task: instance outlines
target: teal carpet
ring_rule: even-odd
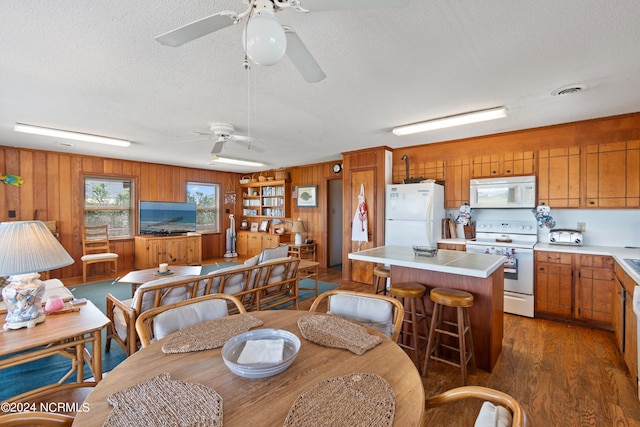
[[[61,356],[53,356],[48,358],[13,367],[0,371],[0,402],[9,398],[35,388],[53,383],[63,376],[69,369],[70,363],[68,358]],[[106,294],[110,293],[120,300],[131,299],[131,285],[109,281],[104,281],[83,285],[76,286],[70,288],[76,298],[85,298],[90,301],[104,313],[106,304]],[[109,352],[104,352],[106,331],[103,331],[103,371],[107,372],[114,368],[126,358],[123,350],[117,343],[113,341]],[[222,268],[238,264],[231,262],[207,265],[202,267],[202,274]],[[299,295],[299,302],[316,296],[313,290],[300,290]],[[323,282],[318,282],[319,293],[339,287],[334,284]],[[314,282],[310,279],[305,279],[299,282],[301,287],[312,287]],[[85,379],[93,376],[88,367],[85,367]],[[75,375],[72,375],[67,382],[75,382]],[[277,309],[283,308],[293,303],[288,303],[277,307]]]

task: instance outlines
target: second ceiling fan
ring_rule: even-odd
[[[314,83],[323,80],[326,76],[317,62],[294,30],[290,27],[280,25],[275,19],[275,13],[288,8],[302,13],[335,10],[401,7],[407,4],[409,0],[244,0],[249,5],[243,12],[223,11],[198,20],[158,36],[154,38],[161,44],[176,47],[211,33],[238,23],[247,17],[247,23],[243,31],[243,45],[249,58],[258,65],[274,65],[286,54],[307,82]]]

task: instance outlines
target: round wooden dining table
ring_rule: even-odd
[[[424,390],[421,377],[413,362],[397,344],[385,337],[380,344],[361,355],[357,355],[347,350],[318,345],[303,338],[297,324],[299,317],[311,314],[307,311],[285,310],[269,310],[248,313],[264,322],[260,328],[274,328],[287,330],[297,335],[302,342],[297,358],[287,370],[274,376],[261,379],[250,379],[237,376],[226,367],[221,355],[221,348],[178,354],[166,354],[162,351],[163,339],[135,353],[106,375],[86,399],[83,411],[77,413],[73,426],[102,426],[112,410],[107,398],[115,392],[128,388],[162,373],[170,373],[170,379],[202,384],[215,390],[223,398],[223,423],[224,427],[237,426],[270,426],[283,425],[289,411],[300,394],[324,380],[353,373],[366,373],[377,374],[386,380],[395,394],[395,407],[394,426],[422,426],[425,401]],[[369,333],[381,335],[372,329],[367,328]]]

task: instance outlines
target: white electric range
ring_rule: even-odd
[[[466,242],[466,251],[474,253],[483,253],[503,255],[507,257],[504,267],[504,312],[529,317],[534,317],[534,247],[537,242],[537,224],[535,220],[530,221],[522,220],[477,220],[476,225],[476,240]]]

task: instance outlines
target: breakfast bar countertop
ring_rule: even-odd
[[[500,255],[481,254],[440,249],[435,257],[415,256],[412,247],[396,246],[382,246],[348,254],[348,259],[371,262],[412,268],[474,277],[487,278],[504,263],[505,257]]]

